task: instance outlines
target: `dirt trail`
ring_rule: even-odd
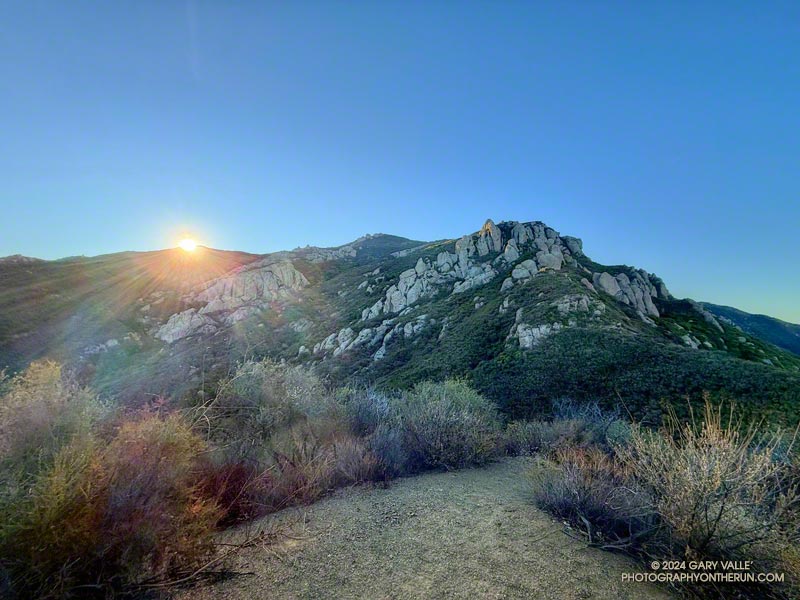
[[[181,598],[240,600],[279,599],[403,599],[407,598],[522,599],[540,598],[567,599],[665,599],[673,596],[663,588],[620,581],[622,573],[642,570],[624,557],[588,547],[564,534],[560,524],[532,505],[524,473],[531,466],[528,458],[507,459],[486,468],[425,475],[398,480],[387,489],[363,486],[344,490],[309,507],[286,510],[259,521],[254,527],[264,529],[289,525],[293,537],[269,549],[248,547],[237,559],[236,568],[252,574],[181,594]],[[231,532],[232,538],[243,535],[243,531]]]

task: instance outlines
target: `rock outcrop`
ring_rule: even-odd
[[[440,251],[434,261],[427,258],[419,258],[414,268],[408,269],[400,274],[398,280],[387,288],[383,296],[362,311],[362,320],[366,321],[384,314],[396,314],[424,298],[432,296],[447,285],[451,294],[459,294],[487,284],[504,271],[511,269],[510,278],[503,285],[503,292],[512,288],[515,280],[527,280],[543,270],[561,270],[567,260],[574,260],[569,245],[581,252],[581,243],[577,238],[569,238],[570,244],[560,238],[557,232],[541,223],[502,223],[497,226],[490,218],[477,233],[464,236],[454,242],[453,251]],[[531,256],[520,263],[514,264],[525,254]]]
[[[413,266],[392,277],[386,275],[387,268],[378,266],[362,274],[363,279],[351,288],[336,289],[336,296],[343,299],[355,293],[372,297],[371,304],[361,309],[360,319],[312,345],[310,339],[299,354],[315,357],[337,357],[355,348],[369,347],[374,360],[380,360],[387,353],[387,346],[392,340],[413,338],[432,321],[425,314],[409,320],[405,317],[423,300],[457,295],[488,284],[502,276],[499,292],[506,295],[546,272],[560,272],[569,267],[586,273],[579,282],[585,287],[585,294],[572,293],[550,302],[549,322],[537,322],[518,313],[508,338],[515,338],[523,349],[533,348],[548,336],[576,324],[576,314],[591,319],[604,314],[606,306],[597,294],[607,294],[617,301],[633,308],[645,323],[660,316],[653,299],[669,299],[669,293],[660,279],[641,270],[592,273],[576,259],[584,257],[582,242],[578,237],[563,236],[543,223],[494,222],[488,219],[480,230],[447,243],[435,256],[423,245],[392,253],[390,259],[402,259],[413,253],[420,253]],[[263,258],[212,281],[186,300],[196,307],[174,315],[158,329],[156,336],[170,343],[191,335],[210,332],[237,323],[269,307],[272,302],[298,297],[309,283],[290,258],[300,256],[313,263],[355,257],[363,239],[338,248],[307,248]],[[508,296],[500,308],[500,315],[510,307]],[[475,309],[484,305],[485,297],[475,298]],[[310,322],[301,328],[291,328],[301,334],[311,326]],[[440,336],[444,335],[447,324],[445,319]]]
[[[200,310],[200,314],[209,314],[224,311],[234,312],[243,307],[251,307],[257,310],[263,308],[273,301],[279,299],[285,299],[308,285],[308,279],[288,260],[280,260],[276,262],[268,258],[247,265],[211,282],[206,288],[195,295],[193,300],[206,303]],[[238,311],[243,318],[253,311]]]
[[[557,320],[543,323],[532,323],[521,308],[516,311],[515,322],[508,335],[508,339],[516,339],[521,349],[531,349],[538,345],[543,339],[564,329],[577,326],[579,322],[579,318],[592,320],[603,315],[607,309],[601,301],[586,294],[568,294],[549,302],[550,306],[556,309],[558,315]],[[509,304],[505,302],[501,307],[501,313],[508,309]]]
[[[689,300],[690,305],[702,316],[705,321],[711,325],[720,332],[725,331],[721,325],[714,315],[706,309],[699,303],[693,300]]]
[[[654,277],[642,270],[631,270],[631,276],[625,273],[618,273],[615,277],[607,272],[593,274],[592,286],[596,289],[606,293],[621,302],[634,308],[643,319],[651,317],[660,317],[659,311],[653,302],[653,298],[669,299],[668,292],[660,279]],[[589,284],[588,280],[585,285]]]
[[[389,319],[382,321],[377,327],[366,327],[356,334],[351,327],[344,328],[336,333],[332,333],[320,342],[313,346],[313,355],[325,355],[329,353],[334,357],[361,346],[374,347],[380,344],[379,348],[373,353],[373,360],[381,360],[386,353],[388,344],[397,336],[408,339],[417,336],[428,323],[432,325],[437,322],[426,314],[422,314],[407,322],[398,324],[396,319]]]
[[[167,322],[157,330],[155,337],[168,343],[173,343],[178,340],[196,334],[213,333],[216,329],[216,324],[213,319],[205,315],[200,314],[193,308],[182,312],[172,315]]]
[[[268,307],[271,302],[282,299],[288,299],[308,285],[308,279],[288,260],[269,257],[248,264],[209,282],[202,290],[188,296],[186,300],[193,304],[204,304],[199,309],[192,308],[173,315],[155,333],[156,338],[171,343],[194,334],[214,332],[219,326],[229,326],[252,316]]]

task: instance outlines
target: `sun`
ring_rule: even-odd
[[[197,247],[197,242],[190,238],[184,238],[177,244],[181,249],[187,252],[194,252]]]

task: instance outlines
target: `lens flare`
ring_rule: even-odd
[[[179,247],[185,251],[192,252],[196,250],[197,246],[197,242],[190,238],[183,238],[178,244]]]

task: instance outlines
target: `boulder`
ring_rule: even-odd
[[[578,257],[583,256],[582,241],[581,239],[576,237],[570,236],[562,236],[562,240],[573,256]]]
[[[593,285],[598,289],[618,299],[621,291],[618,281],[606,271],[600,274],[595,273],[593,276]]]
[[[556,322],[551,324],[544,324],[532,326],[525,323],[521,323],[516,326],[516,334],[521,348],[526,349],[532,348],[540,343],[543,339],[556,332],[560,331],[563,327],[561,323]]]
[[[294,293],[310,284],[303,274],[295,268],[291,261],[267,258],[253,262],[226,275],[211,281],[204,289],[195,295],[194,301],[206,303],[198,312],[205,314],[227,311],[233,311],[243,306],[250,305],[265,307],[273,300],[290,297]]]
[[[559,247],[554,246],[548,251],[538,251],[536,257],[536,261],[540,268],[547,268],[555,270],[560,270],[562,266],[564,258]]]
[[[154,337],[171,344],[176,341],[194,334],[211,333],[216,330],[216,325],[213,319],[205,315],[199,313],[194,308],[175,314],[173,314],[165,324],[159,328]]]
[[[507,242],[503,255],[506,261],[510,263],[514,263],[518,259],[520,255],[519,248],[517,244],[516,240],[512,239]]]

